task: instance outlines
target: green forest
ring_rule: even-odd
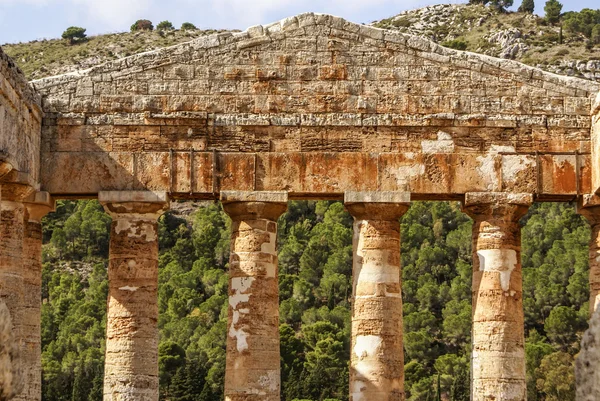
[[[348,379],[352,250],[352,219],[340,202],[312,201],[293,201],[279,220],[279,269],[282,400],[348,401]],[[471,220],[462,213],[458,202],[414,202],[401,221],[405,368],[407,401],[436,400],[438,385],[447,400],[468,400],[471,315]],[[219,401],[223,399],[230,220],[217,203],[204,203],[191,214],[168,212],[159,219],[160,248],[159,273],[160,344],[159,355],[161,400],[180,401]],[[107,286],[107,263],[110,220],[97,201],[59,201],[56,211],[44,219],[42,336],[43,356],[43,400],[48,401],[101,401]],[[588,258],[589,226],[570,203],[536,203],[522,220],[522,231],[528,396],[529,401],[574,401],[574,361],[588,317]]]

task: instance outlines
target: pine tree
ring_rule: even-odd
[[[546,15],[545,17],[548,23],[555,24],[559,22],[562,9],[563,5],[557,0],[548,0],[545,5],[544,10]]]
[[[168,389],[168,399],[171,401],[191,401],[192,399],[188,397],[190,392],[188,386],[186,371],[185,367],[181,366],[183,367],[178,368],[176,372],[171,379],[171,383]]]
[[[563,44],[563,28],[561,24],[559,31],[558,43],[561,44]]]
[[[470,397],[470,388],[469,377],[463,369],[460,369],[458,373],[454,379],[450,391],[450,401],[469,401]]]
[[[534,0],[523,0],[521,5],[518,9],[519,12],[527,13],[532,14],[534,11],[535,5]]]
[[[62,35],[62,38],[68,40],[71,45],[79,41],[83,41],[86,37],[85,33],[86,29],[81,27],[71,26],[64,31]]]
[[[507,8],[511,7],[513,4],[513,0],[491,0],[489,1],[490,7],[491,7],[495,9],[499,12],[505,12]]]
[[[591,39],[592,43],[596,44],[600,44],[600,24],[595,24],[592,30]]]
[[[330,292],[328,298],[328,309],[330,310],[334,309],[336,303],[335,300],[335,287],[332,285],[330,289]]]
[[[199,401],[203,389],[205,385],[205,381],[206,371],[202,367],[199,361],[195,359],[191,359],[187,361],[185,369],[185,382],[186,396],[185,401]]]
[[[85,401],[89,392],[88,383],[85,373],[85,366],[82,360],[74,371],[74,379],[73,384],[72,395],[71,399],[74,401]]]

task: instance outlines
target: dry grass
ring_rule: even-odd
[[[163,34],[157,31],[129,33],[120,33],[92,36],[82,43],[71,45],[65,40],[58,39],[35,41],[26,43],[8,44],[2,46],[3,50],[13,58],[29,79],[35,79],[64,73],[79,69],[84,69],[107,61],[189,41],[201,36],[218,32],[214,30],[172,30]]]

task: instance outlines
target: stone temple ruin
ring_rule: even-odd
[[[23,372],[23,388],[16,400],[40,400],[40,335],[41,217],[53,208],[54,199],[98,198],[112,217],[104,400],[158,400],[157,217],[168,208],[170,199],[220,199],[233,221],[231,250],[225,399],[229,401],[280,400],[276,221],[290,199],[342,199],[354,219],[353,300],[350,399],[354,401],[404,400],[402,309],[398,221],[413,200],[460,200],[473,220],[473,271],[472,400],[526,400],[519,219],[534,201],[575,201],[594,229],[590,252],[591,310],[600,305],[600,86],[594,82],[559,76],[515,62],[448,49],[421,38],[355,24],[336,17],[308,13],[238,33],[222,33],[172,47],[117,60],[86,70],[27,83],[8,56],[0,55],[0,158],[1,162],[0,297],[9,309],[18,357],[11,359]]]

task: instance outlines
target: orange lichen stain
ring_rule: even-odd
[[[553,193],[573,193],[577,191],[575,167],[570,161],[563,157],[558,157],[554,159],[553,168]]]

